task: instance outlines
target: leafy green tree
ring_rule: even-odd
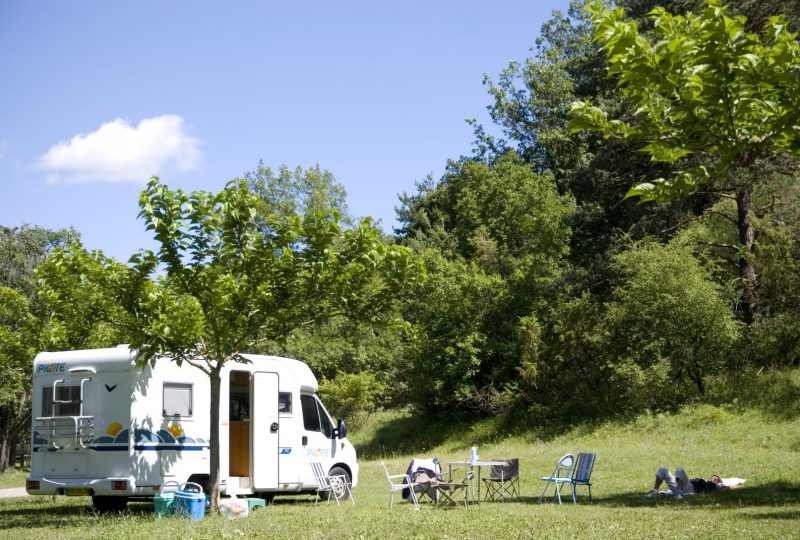
[[[755,189],[753,200],[757,202],[753,220],[755,232],[754,247],[757,256],[754,262],[759,281],[758,293],[760,305],[758,318],[745,332],[741,354],[758,368],[797,365],[800,361],[800,334],[797,330],[800,325],[800,235],[800,185],[797,177],[778,173],[766,163],[751,172],[760,176],[760,185]],[[723,284],[736,280],[738,276],[738,263],[727,246],[737,244],[735,223],[737,208],[734,200],[722,199],[698,219],[684,227],[674,239],[693,249],[704,266],[716,282]]]
[[[647,235],[666,237],[679,224],[705,205],[704,199],[663,205],[656,210],[619,203],[630,186],[645,177],[669,173],[663,164],[653,165],[640,151],[638,142],[604,138],[594,133],[570,133],[568,128],[570,103],[586,99],[602,104],[613,115],[628,117],[633,111],[623,100],[618,89],[606,75],[606,57],[592,38],[590,19],[584,10],[587,0],[572,0],[567,14],[555,10],[552,18],[543,25],[532,56],[509,64],[496,79],[485,79],[492,102],[488,107],[494,123],[502,129],[503,139],[486,138],[482,128],[478,130],[477,146],[483,158],[490,161],[511,147],[538,171],[549,171],[555,179],[560,192],[574,197],[576,207],[570,222],[571,231],[569,261],[573,267],[568,280],[577,288],[607,297],[609,279],[613,274],[608,265],[608,253],[631,237],[641,238]]]
[[[25,226],[13,229],[0,226],[0,285],[14,289],[24,296],[33,306],[34,311],[38,307],[37,290],[37,282],[34,273],[36,269],[54,249],[64,246],[70,242],[79,240],[79,234],[73,229],[51,230],[36,226]]]
[[[732,18],[719,0],[709,0],[701,13],[674,16],[659,7],[649,14],[654,27],[651,38],[640,33],[637,22],[624,20],[623,9],[607,9],[598,1],[590,9],[595,39],[608,54],[608,74],[615,77],[624,97],[636,111],[632,120],[611,119],[606,111],[587,102],[577,102],[572,106],[574,130],[594,130],[619,139],[641,141],[653,161],[668,164],[676,170],[673,175],[638,184],[628,191],[627,197],[637,197],[642,201],[666,202],[684,198],[696,193],[736,200],[738,241],[729,247],[738,257],[742,294],[739,306],[742,320],[748,324],[754,322],[758,301],[758,283],[755,260],[752,195],[760,177],[746,173],[764,160],[783,155],[800,156],[800,135],[794,127],[800,122],[800,80],[795,75],[800,63],[800,44],[788,30],[785,19],[778,17],[770,19],[764,26],[761,37],[746,31],[744,18]]]
[[[351,228],[342,230],[335,210],[312,209],[303,216],[288,211],[265,215],[258,213],[264,201],[242,180],[232,181],[219,193],[172,191],[154,177],[140,196],[140,215],[160,246],[158,252],[142,251],[131,258],[132,268],[120,274],[111,260],[100,260],[90,279],[113,291],[126,311],[123,321],[133,329],[131,341],[140,362],[152,362],[162,356],[191,365],[209,375],[211,390],[210,420],[211,430],[210,482],[212,506],[216,509],[219,495],[219,410],[222,367],[264,341],[279,341],[297,327],[340,315],[377,324],[386,322],[386,315],[408,286],[422,278],[421,267],[408,248],[386,245],[368,219]],[[59,253],[53,267],[68,269],[70,260],[87,256],[76,251]]]
[[[100,251],[87,252],[77,240],[56,251],[42,264],[37,268],[36,275],[39,281],[38,295],[44,307],[48,323],[48,350],[69,350],[105,347],[127,342],[135,324],[127,318],[123,307],[118,300],[117,288],[129,272],[128,267],[106,256]],[[67,250],[71,255],[64,258],[62,250]]]
[[[543,407],[563,419],[573,417],[594,419],[617,412],[607,403],[613,394],[610,387],[600,330],[603,320],[603,305],[586,292],[574,296],[565,292],[550,299],[548,310],[543,313],[539,341],[536,355],[525,354],[523,360],[526,401]]]
[[[337,381],[341,376],[367,374],[376,377],[382,390],[376,403],[391,406],[399,406],[408,403],[408,390],[407,371],[404,356],[408,333],[405,325],[378,326],[344,317],[334,317],[309,327],[300,327],[291,332],[286,338],[276,342],[265,342],[255,347],[254,352],[265,352],[301,359],[308,364],[318,377]],[[398,311],[397,320],[403,315]],[[326,399],[326,405],[333,408]],[[344,418],[351,419],[346,415],[340,415]]]
[[[276,173],[270,168],[265,166],[261,161],[255,171],[247,172],[244,178],[252,191],[259,196],[260,204],[258,210],[263,216],[278,215],[291,216],[312,213],[328,213],[332,210],[336,211],[343,223],[352,225],[353,221],[349,214],[346,199],[346,190],[335,178],[331,172],[321,168],[319,164],[304,170],[301,166],[292,169],[283,164]]]
[[[500,157],[491,165],[473,160],[451,163],[441,181],[415,197],[406,196],[400,217],[404,222],[401,234],[418,245],[427,245],[443,249],[451,256],[474,261],[487,271],[508,278],[516,273],[534,272],[540,275],[553,275],[559,261],[568,253],[570,231],[568,221],[574,209],[573,198],[558,194],[552,175],[538,173],[511,151]]]
[[[403,343],[403,329],[395,326],[376,327],[368,322],[342,317],[332,317],[311,325],[303,325],[278,342],[261,342],[252,352],[265,352],[303,359],[319,377],[330,380],[349,374],[355,375],[366,371],[379,377],[388,393],[380,397],[387,402],[406,399],[401,362]],[[348,212],[345,187],[337,182],[333,174],[317,165],[307,169],[282,166],[276,171],[264,166],[262,161],[255,170],[246,174],[245,179],[251,189],[259,197],[258,220],[277,214],[287,216],[308,214],[314,212],[328,213],[334,219],[331,209],[336,211],[344,228],[351,227],[357,222]]]
[[[488,108],[492,121],[502,129],[502,138],[489,137],[481,126],[476,129],[478,153],[488,160],[512,148],[537,170],[549,170],[560,179],[570,175],[571,171],[584,165],[586,148],[566,130],[570,103],[579,97],[595,96],[603,92],[603,87],[608,85],[602,76],[603,57],[591,39],[590,25],[583,11],[587,0],[573,0],[566,15],[556,9],[551,19],[543,25],[535,44],[535,55],[520,61],[511,61],[500,73],[496,80],[486,75],[483,80],[492,101]]]
[[[420,193],[404,197],[402,234],[407,242],[425,256],[432,270],[430,279],[415,295],[405,315],[414,327],[414,338],[409,348],[411,394],[422,407],[459,404],[482,413],[495,412],[513,400],[519,377],[522,320],[535,315],[559,280],[563,261],[569,251],[570,229],[568,223],[574,208],[573,198],[558,194],[552,175],[539,173],[512,151],[489,163],[469,159],[451,164],[440,182],[421,185]]]
[[[408,349],[410,390],[412,398],[419,408],[427,411],[446,410],[459,406],[475,409],[476,395],[482,385],[481,374],[491,367],[497,355],[497,345],[491,332],[495,316],[506,299],[507,291],[500,277],[486,273],[475,265],[457,260],[449,261],[432,249],[424,255],[429,276],[424,285],[415,292],[415,300],[409,309],[408,317],[413,323],[412,341]]]
[[[0,287],[0,367],[0,444],[0,472],[4,471],[12,465],[12,455],[15,444],[28,426],[30,415],[31,369],[33,357],[41,348],[45,341],[43,324],[31,311],[28,300],[16,290],[6,287]]]
[[[34,355],[47,346],[52,331],[46,307],[38,294],[35,272],[53,249],[77,238],[78,234],[73,230],[50,230],[39,227],[24,226],[19,228],[0,227],[0,472],[10,466],[13,449],[30,425],[30,403],[31,381],[30,372]]]

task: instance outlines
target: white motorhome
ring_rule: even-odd
[[[124,346],[107,349],[39,353],[33,364],[31,473],[25,488],[31,495],[91,495],[94,506],[101,510],[123,509],[129,499],[153,497],[165,481],[196,482],[208,490],[210,453],[210,379],[197,368],[165,359],[143,369],[134,364],[135,352]],[[310,462],[319,462],[327,472],[346,475],[354,487],[359,482],[355,447],[345,438],[347,428],[341,419],[335,425],[316,393],[319,384],[305,362],[272,356],[244,355],[246,362],[229,362],[223,367],[220,406],[220,485],[222,493],[253,494],[269,498],[279,493],[315,492],[317,485]]]

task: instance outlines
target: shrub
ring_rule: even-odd
[[[613,292],[613,299],[607,308],[602,331],[602,346],[620,407],[638,409],[645,408],[662,409],[677,406],[691,396],[692,385],[701,396],[705,390],[704,377],[721,371],[737,345],[738,329],[732,315],[732,307],[727,299],[732,296],[712,282],[689,250],[682,246],[641,243],[615,257],[612,265],[623,278]]]
[[[357,427],[363,424],[369,414],[377,409],[379,402],[379,397],[384,393],[385,387],[370,371],[356,374],[348,373],[339,373],[333,380],[323,378],[319,387],[319,393],[326,405],[334,416],[346,419],[351,427]]]

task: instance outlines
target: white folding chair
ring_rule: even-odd
[[[381,464],[384,470],[389,486],[389,505],[391,509],[393,506],[393,496],[396,491],[401,491],[407,488],[410,490],[411,496],[416,510],[420,510],[418,500],[414,489],[418,484],[411,481],[409,474],[397,474],[393,475],[389,473],[388,469],[383,461],[381,459]]]
[[[542,476],[541,480],[548,481],[539,499],[540,504],[541,503],[550,485],[555,483],[555,491],[554,498],[558,500],[559,504],[562,503],[560,495],[560,491],[564,484],[571,484],[572,480],[572,469],[574,462],[574,456],[571,454],[565,454],[558,461],[552,475],[548,476]]]
[[[330,475],[325,472],[320,462],[314,461],[310,464],[318,486],[316,491],[319,498],[324,492],[328,499],[334,499],[338,506],[340,499],[349,498],[354,506],[355,502],[347,477],[344,475]]]

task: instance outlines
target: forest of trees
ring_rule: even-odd
[[[792,32],[800,28],[800,3],[796,0],[736,0],[618,0],[616,10],[600,3],[574,0],[568,13],[555,12],[542,29],[531,56],[485,78],[491,127],[473,121],[474,145],[448,164],[442,178],[428,178],[400,197],[397,229],[389,232],[349,215],[343,187],[322,167],[272,170],[262,165],[218,194],[173,192],[154,178],[142,194],[140,215],[161,246],[159,252],[140,252],[125,264],[81,248],[78,230],[49,231],[33,226],[0,229],[0,471],[9,465],[11,447],[30,425],[30,366],[36,352],[133,343],[148,352],[143,359],[168,350],[190,361],[201,356],[210,375],[238,352],[278,354],[306,360],[321,380],[321,391],[334,412],[354,420],[375,409],[406,407],[425,414],[524,415],[528,420],[605,418],[678,408],[689,400],[704,400],[714,379],[800,366],[800,45]]]

